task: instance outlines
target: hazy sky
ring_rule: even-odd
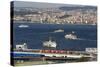
[[[37,2],[30,2],[18,1],[14,1],[14,7],[30,7],[43,8],[48,8],[53,7],[51,8],[55,7],[66,6],[74,6],[72,7],[77,6],[83,6],[81,5],[73,5],[69,4],[71,5],[67,4],[61,4],[49,3],[43,3],[39,2],[41,3]]]

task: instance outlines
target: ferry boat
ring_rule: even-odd
[[[17,27],[21,28],[25,28],[30,27],[28,25],[24,25],[22,24]]]
[[[55,33],[58,32],[64,32],[64,30],[63,29],[59,29],[54,31]]]
[[[47,41],[43,42],[43,46],[46,47],[51,47],[56,48],[57,44],[56,42],[51,40],[50,38],[49,41]]]

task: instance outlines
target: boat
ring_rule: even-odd
[[[64,30],[63,29],[59,29],[54,31],[55,33],[58,32],[64,32]]]
[[[22,24],[17,27],[21,28],[25,28],[30,27],[28,25],[24,25]]]
[[[56,42],[51,40],[50,38],[49,41],[47,41],[43,42],[43,46],[45,47],[56,48],[57,44]]]
[[[68,39],[74,39],[72,40],[77,39],[77,36],[73,34],[76,33],[72,31],[72,33],[68,34],[65,35],[65,38]]]

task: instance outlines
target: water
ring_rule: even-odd
[[[55,49],[61,49],[76,50],[85,50],[85,48],[90,47],[97,47],[97,26],[95,25],[70,25],[66,24],[62,25],[52,24],[40,24],[24,23],[14,23],[13,34],[13,36],[14,48],[16,44],[23,44],[25,41],[28,45],[27,44],[28,48],[33,49],[44,49],[43,45],[42,43],[47,40],[49,39],[50,36],[54,42],[55,40],[57,43],[57,48]],[[79,38],[75,40],[69,40],[64,37],[67,34],[72,33],[70,32],[74,31],[74,34]],[[19,28],[18,26],[22,24],[30,26],[28,27]],[[59,29],[63,29],[65,31],[63,32],[57,32],[55,33],[54,31]],[[20,22],[25,22],[23,21],[17,21]]]

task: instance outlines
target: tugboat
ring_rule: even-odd
[[[51,38],[48,39],[50,40],[43,42],[43,46],[46,47],[52,48],[56,48],[57,44],[56,42],[51,40]]]

